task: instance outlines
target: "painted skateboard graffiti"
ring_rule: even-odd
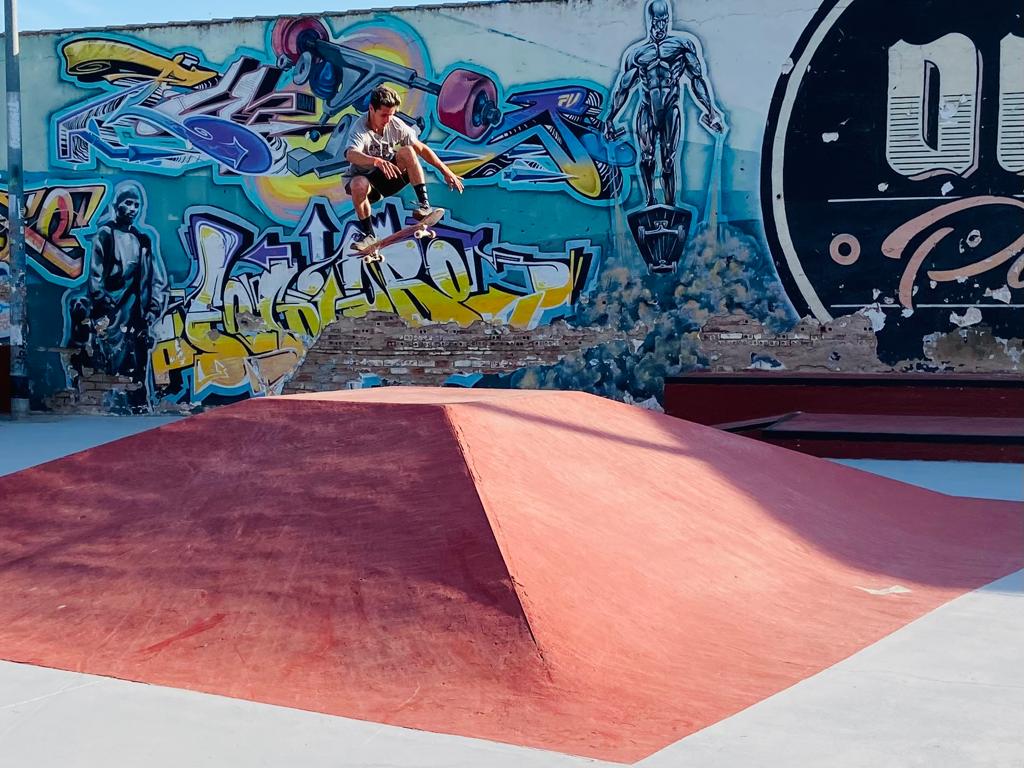
[[[660,273],[671,272],[675,270],[685,248],[693,215],[689,210],[663,205],[657,205],[631,212],[627,217],[628,224],[643,258],[652,272]]]
[[[105,38],[75,40],[62,45],[61,51],[66,62],[66,73],[81,82],[90,83],[102,80],[114,84],[131,84],[141,82],[156,82],[192,88],[218,78],[218,73],[214,70],[201,66],[198,58],[190,54],[180,53],[171,57],[163,56],[127,42]]]
[[[324,101],[326,111],[332,115],[350,106],[365,111],[372,88],[386,81],[421,90],[436,96],[436,113],[441,124],[453,131],[472,139],[478,139],[501,120],[501,112],[497,104],[497,88],[494,82],[483,74],[465,69],[453,69],[439,85],[422,77],[414,70],[339,43],[330,42],[327,29],[320,20],[308,17],[281,20],[272,32],[272,45],[282,67],[291,67],[293,80],[297,85],[308,85],[314,94]]]

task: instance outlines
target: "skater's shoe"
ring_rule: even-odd
[[[359,232],[355,234],[352,243],[352,247],[365,261],[370,262],[381,260],[380,250],[378,246],[379,240],[375,235]]]
[[[353,237],[352,244],[353,249],[363,252],[369,250],[373,250],[379,240],[375,235],[356,231]]]
[[[431,206],[427,205],[421,205],[412,212],[412,217],[419,221],[421,221],[428,217],[435,209]]]

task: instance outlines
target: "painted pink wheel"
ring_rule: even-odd
[[[464,69],[455,69],[445,78],[437,98],[437,112],[440,122],[445,126],[471,139],[477,139],[484,135],[494,122],[493,116],[497,113],[497,92],[495,84],[484,75]]]
[[[297,61],[303,50],[300,44],[300,39],[305,35],[313,36],[322,40],[329,40],[329,35],[327,29],[319,19],[309,17],[281,19],[276,23],[272,33],[272,47],[275,53],[285,56],[293,62]]]

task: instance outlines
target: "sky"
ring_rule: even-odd
[[[71,29],[158,23],[177,21],[195,21],[219,18],[313,14],[372,8],[406,7],[427,4],[413,0],[272,0],[18,0],[18,19],[21,32],[40,30]],[[432,0],[431,4],[439,4],[444,0]],[[0,16],[0,30],[4,26]]]

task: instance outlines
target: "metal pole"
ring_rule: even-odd
[[[29,415],[29,384],[27,362],[28,324],[26,301],[26,260],[23,218],[22,140],[20,74],[20,48],[17,21],[17,0],[5,0],[5,51],[7,134],[8,202],[8,238],[11,280],[11,299],[10,306],[12,417],[17,418]]]

